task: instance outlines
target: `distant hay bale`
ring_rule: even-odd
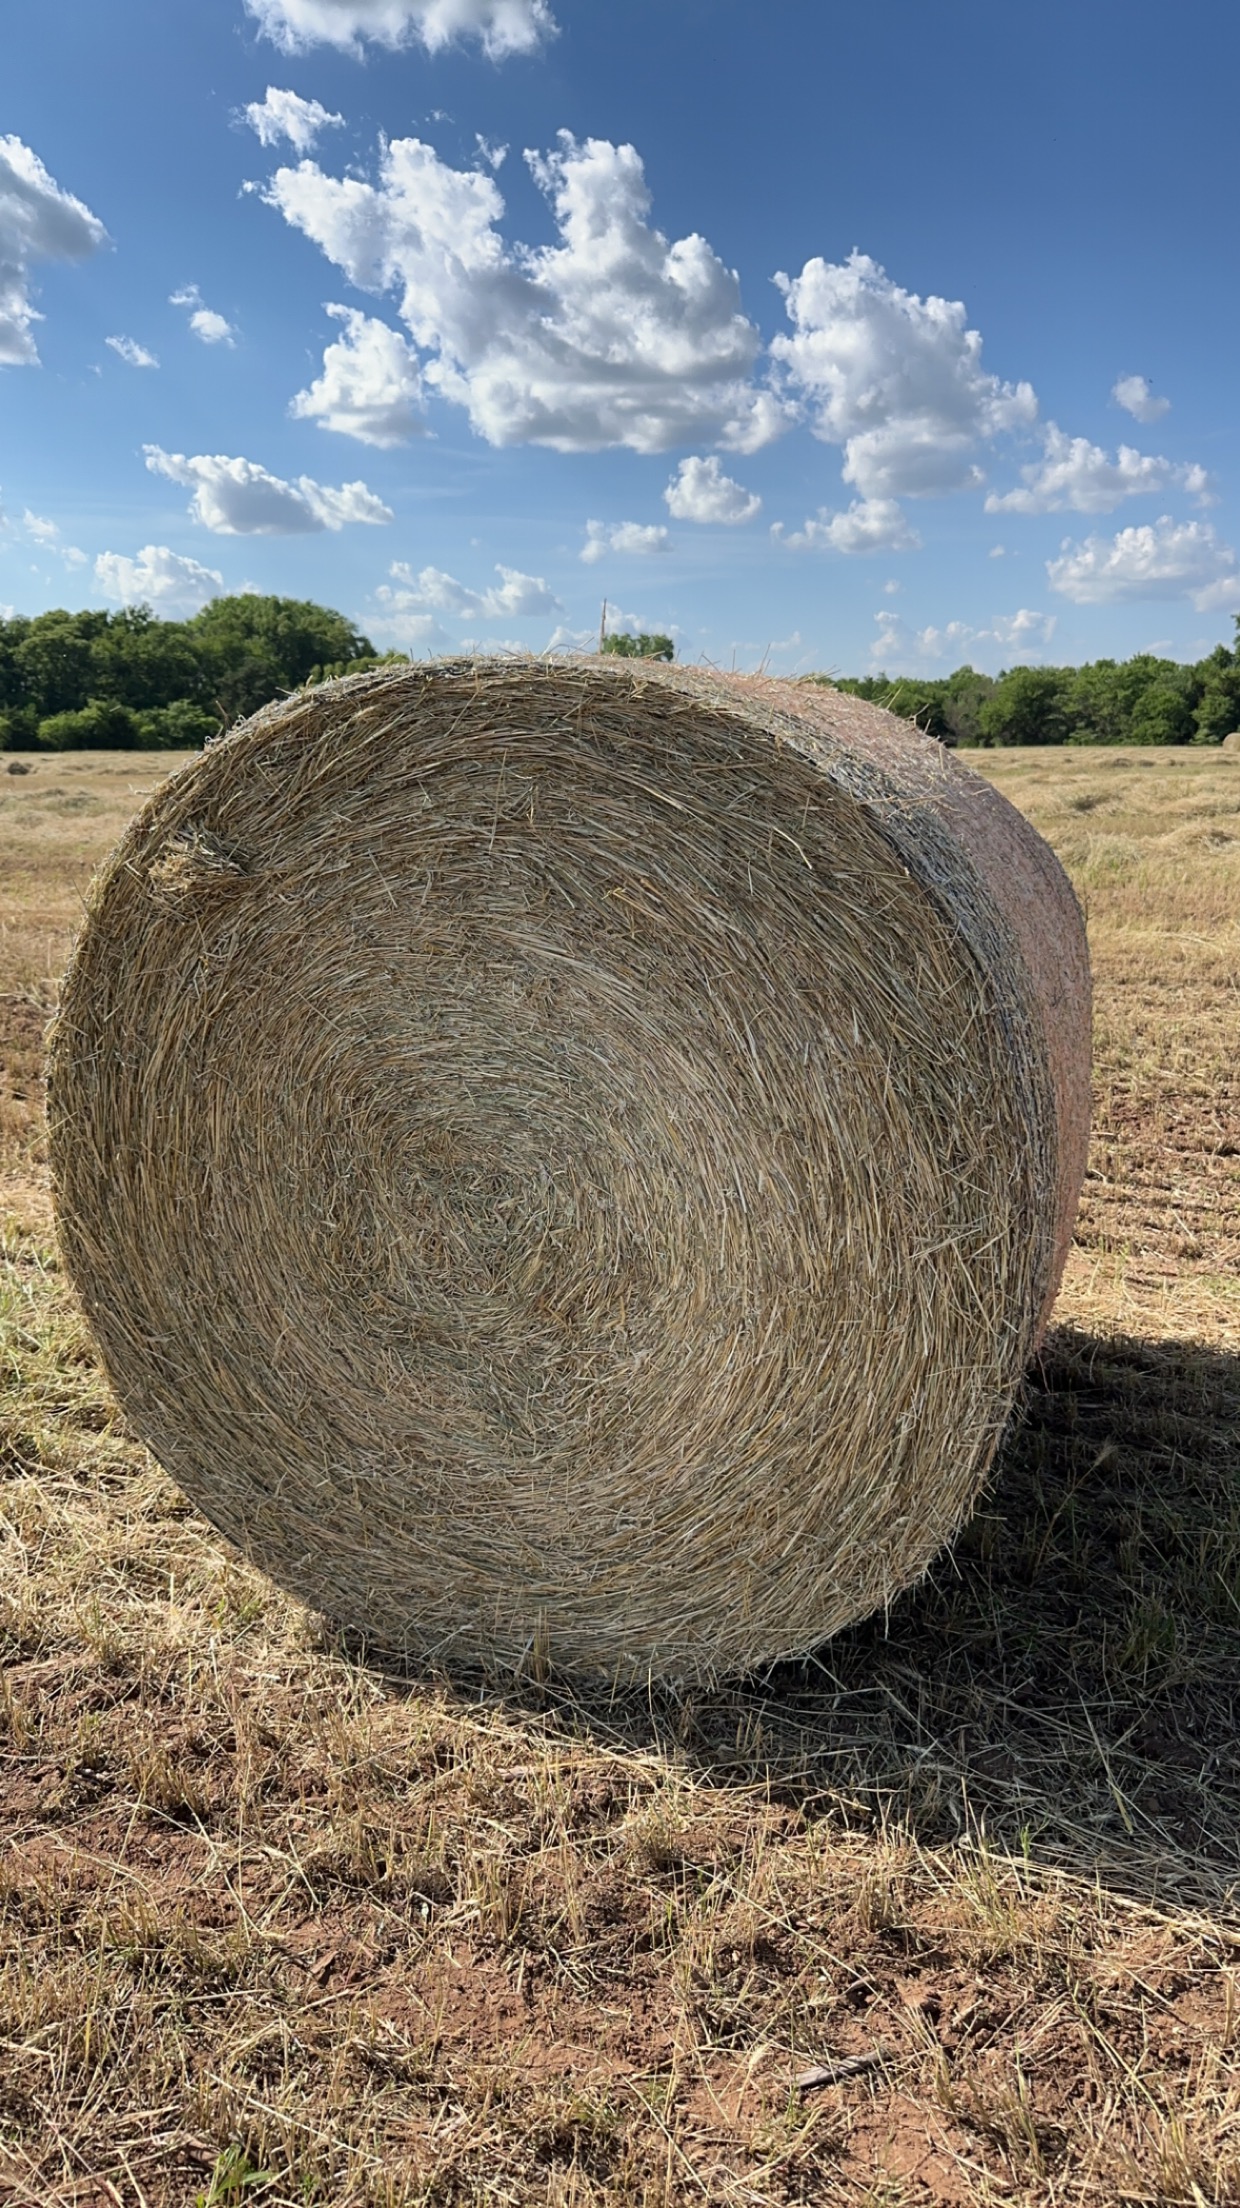
[[[1226,734],[1221,741],[1223,750],[1240,752],[1240,729]]]
[[[157,790],[96,882],[53,1035],[50,1096],[55,1195],[63,1252],[126,1417],[211,1522],[287,1587],[382,1646],[450,1660],[698,1680],[803,1651],[895,1595],[921,1573],[975,1498],[1057,1287],[1084,1170],[1090,991],[1081,915],[1057,860],[1005,799],[908,724],[838,692],[645,664],[483,660],[384,670],[298,694],[249,721]]]

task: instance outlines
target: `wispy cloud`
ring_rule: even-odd
[[[105,337],[105,344],[129,366],[139,369],[157,369],[159,365],[158,357],[137,341],[122,335]]]

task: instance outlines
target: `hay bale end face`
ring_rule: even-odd
[[[1078,906],[1051,852],[1003,798],[906,723],[832,691],[623,662],[473,662],[384,670],[297,695],[255,717],[156,792],[96,882],[52,1039],[50,1096],[55,1197],[63,1252],[126,1417],[212,1523],[291,1590],[384,1646],[447,1660],[513,1666],[529,1658],[609,1676],[710,1677],[804,1650],[893,1596],[921,1573],[975,1498],[1057,1285],[1085,1163],[1089,973]]]

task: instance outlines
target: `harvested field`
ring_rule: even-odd
[[[1097,991],[1094,1154],[1052,1334],[978,1513],[927,1581],[881,1618],[742,1691],[592,1706],[532,1683],[521,1698],[370,1666],[226,1552],[123,1430],[56,1270],[41,1131],[40,1040],[87,875],[167,762],[145,754],[47,757],[0,787],[0,1589],[5,1666],[0,1694],[0,2198],[34,2204],[266,2204],[713,2203],[1240,2203],[1240,761],[1220,752],[1038,751],[973,756],[1055,845],[1087,906]]]

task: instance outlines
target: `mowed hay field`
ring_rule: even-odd
[[[147,754],[40,757],[29,775],[0,774],[0,2004],[0,2200],[34,2204],[379,2204],[960,2203],[1240,2203],[1240,756],[1085,749],[970,755],[1056,845],[1087,908],[1097,985],[1094,1153],[1053,1332],[979,1511],[923,1586],[801,1667],[693,1699],[584,1703],[554,1679],[500,1694],[468,1681],[385,1675],[228,1554],[126,1432],[104,1389],[53,1254],[41,1120],[41,1038],[88,874],[169,760]]]

